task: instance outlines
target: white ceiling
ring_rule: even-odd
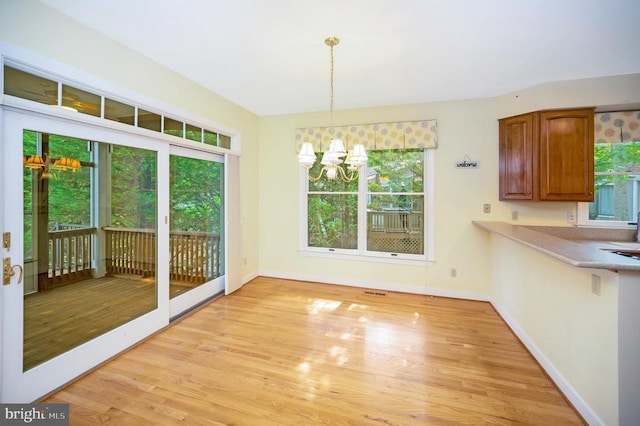
[[[323,42],[327,36],[337,36],[342,40],[335,50],[335,109],[488,97],[500,95],[545,82],[634,73],[640,72],[640,0],[107,0],[43,0],[41,1],[259,115],[329,110],[329,74],[330,50]]]

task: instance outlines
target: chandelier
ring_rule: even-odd
[[[75,172],[81,168],[80,160],[66,157],[62,157],[54,160],[52,165],[50,157],[45,155],[44,159],[39,155],[33,155],[31,156],[23,156],[23,164],[26,168],[40,172],[41,174],[40,178],[43,179],[56,178],[54,171],[65,171],[69,170]]]
[[[328,37],[324,43],[330,47],[330,132],[332,138],[330,143],[329,150],[324,152],[321,161],[323,166],[318,175],[314,177],[310,175],[310,169],[315,164],[316,158],[312,142],[304,142],[298,155],[298,162],[307,169],[307,176],[310,181],[315,182],[319,180],[326,171],[327,180],[332,181],[339,177],[345,183],[351,182],[358,177],[358,171],[367,161],[367,155],[363,144],[356,144],[347,154],[342,139],[332,137],[334,132],[333,125],[334,83],[334,60],[333,49],[339,42],[338,37]]]

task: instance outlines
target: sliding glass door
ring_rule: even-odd
[[[195,305],[219,293],[224,290],[225,257],[224,224],[225,226],[224,158],[219,155],[172,146],[170,160],[170,178],[169,189],[170,207],[169,260],[170,310],[172,318]]]
[[[5,109],[2,150],[2,232],[5,237],[1,254],[15,274],[4,273],[1,297],[2,309],[2,350],[0,402],[30,402],[53,390],[167,325],[169,321],[169,253],[168,198],[169,147],[152,139],[78,123]]]
[[[229,231],[239,235],[238,158],[169,145],[165,140],[67,119],[8,108],[0,111],[3,124],[0,147],[1,220],[4,285],[0,286],[0,347],[0,402],[31,402],[81,375],[169,324],[171,320],[218,294],[229,293],[241,286],[239,236],[231,243],[226,237]],[[234,182],[230,189],[230,172]]]
[[[156,235],[157,231],[157,156],[155,151],[29,130],[23,130],[23,200],[24,246],[23,371],[28,370],[155,309],[157,305]]]

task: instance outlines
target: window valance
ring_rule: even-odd
[[[338,138],[342,139],[348,151],[356,144],[363,144],[366,150],[376,150],[421,148],[432,149],[437,148],[437,120],[423,120],[419,121],[396,122],[339,126],[333,126],[333,137],[330,131],[331,127],[300,128],[295,131],[296,153],[304,142],[312,142],[315,152],[322,152],[328,150],[331,139]]]
[[[617,112],[595,113],[595,143],[640,142],[640,111],[621,111]]]

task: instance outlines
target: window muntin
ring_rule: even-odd
[[[370,151],[368,164],[354,182],[328,181],[324,177],[316,182],[309,181],[304,174],[306,194],[306,246],[302,248],[347,254],[422,260],[426,258],[425,236],[426,232],[425,207],[426,203],[425,180],[425,150],[419,149]],[[322,166],[317,161],[308,173],[312,176],[317,176]],[[322,154],[316,153],[319,160]]]
[[[110,99],[105,96],[70,86],[63,82],[46,78],[35,74],[48,75],[44,73],[38,72],[32,73],[27,71],[28,67],[20,65],[9,66],[5,64],[3,68],[4,94],[48,105],[59,106],[81,113],[123,123],[158,132],[163,132],[162,121],[164,117],[164,133],[181,138],[227,149],[231,149],[231,137],[187,123],[139,108],[137,122],[134,118],[136,107]],[[104,100],[104,113],[101,109]],[[183,124],[187,131],[182,128]]]

